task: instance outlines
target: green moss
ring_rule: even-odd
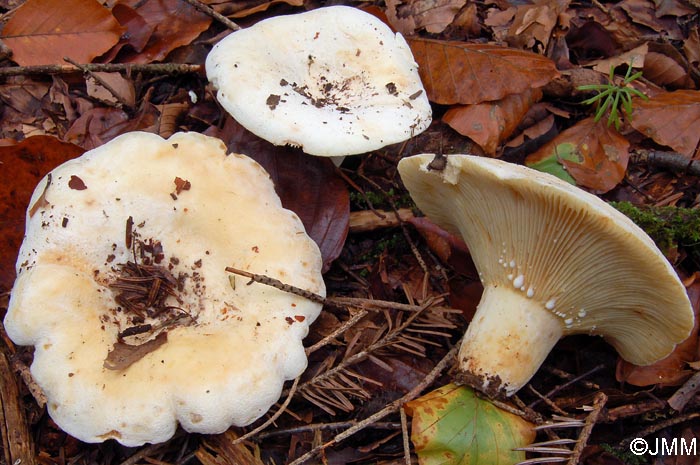
[[[628,202],[611,202],[612,206],[627,216],[647,233],[655,242],[660,249],[666,254],[678,248],[684,248],[688,255],[695,257],[700,257],[700,209],[683,208],[669,206],[659,207],[649,206],[637,207]]]
[[[394,251],[397,249],[402,247],[406,242],[402,233],[397,231],[374,242],[372,246],[371,250],[361,255],[359,259],[360,262],[373,262],[377,260],[380,255],[386,251]]]
[[[630,449],[621,450],[610,445],[605,443],[600,444],[600,448],[604,451],[617,458],[623,461],[627,465],[642,465],[647,463],[647,458],[642,455],[636,455],[629,450]]]
[[[359,209],[363,209],[370,208],[366,201],[369,201],[375,209],[380,209],[391,210],[391,203],[389,199],[393,202],[396,208],[411,208],[414,204],[410,196],[407,192],[397,192],[394,188],[390,188],[386,193],[373,191],[365,191],[364,196],[360,193],[355,191],[350,191],[350,197],[351,205]]]

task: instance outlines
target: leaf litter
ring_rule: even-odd
[[[307,1],[224,2],[207,0],[198,9],[183,0],[118,0],[102,4],[91,0],[0,0],[0,188],[3,230],[1,304],[5,307],[14,276],[13,266],[21,238],[26,205],[34,185],[51,168],[128,131],[145,130],[164,135],[184,129],[220,136],[230,149],[251,155],[270,171],[283,203],[297,213],[323,252],[326,283],[331,297],[347,300],[341,305],[328,305],[308,336],[309,366],[295,390],[286,391],[292,400],[273,426],[239,443],[246,429],[233,428],[221,435],[198,437],[180,432],[168,443],[131,450],[114,445],[98,446],[79,443],[56,428],[31,398],[1,396],[3,405],[19,405],[32,432],[24,441],[35,449],[31,454],[2,435],[6,463],[137,463],[296,463],[310,453],[331,463],[400,463],[416,449],[404,450],[398,401],[409,400],[450,382],[448,370],[436,372],[470,320],[481,293],[479,278],[460,239],[437,230],[414,209],[394,169],[399,157],[419,153],[475,153],[538,166],[609,200],[623,200],[638,205],[699,208],[700,186],[693,168],[699,156],[700,112],[697,7],[692,1],[589,3],[500,1],[486,4],[459,1],[391,0],[368,9],[408,37],[434,110],[434,123],[426,133],[400,144],[348,159],[338,168],[289,148],[271,146],[241,128],[218,107],[202,73],[167,73],[149,65],[188,63],[201,67],[211,45],[230,31],[203,11],[208,7],[246,26],[262,19],[319,6]],[[700,409],[700,397],[685,385],[682,415],[672,410],[665,401],[696,373],[700,354],[697,331],[666,360],[645,368],[623,364],[604,342],[580,336],[562,340],[532,382],[514,401],[527,420],[535,425],[558,414],[585,419],[580,409],[592,404],[595,393],[603,389],[609,396],[580,462],[624,464],[624,440],[644,428],[679,437],[698,436],[692,420]],[[622,114],[620,131],[592,118],[595,108],[581,104],[588,96],[576,88],[605,83],[612,63],[616,81],[641,70],[642,78],[632,84],[650,100],[632,99],[632,117]],[[684,242],[673,250],[673,263],[684,275],[696,312],[699,260]],[[3,337],[3,354],[32,389],[27,367],[32,355]],[[128,348],[109,362],[125,364],[142,355]],[[363,214],[363,230],[349,230],[354,214]],[[98,67],[92,71],[67,64],[63,58]],[[578,438],[576,430],[538,434]],[[663,424],[662,417],[680,418],[678,423]],[[52,11],[48,22],[35,21]],[[125,65],[117,70],[98,66]]]

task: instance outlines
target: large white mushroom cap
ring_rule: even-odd
[[[418,207],[433,221],[451,232],[461,234],[469,248],[485,289],[476,313],[466,333],[458,360],[461,380],[492,394],[513,394],[532,377],[554,345],[563,335],[584,333],[603,336],[626,360],[639,365],[648,365],[668,355],[678,343],[687,338],[693,328],[694,316],[686,291],[672,267],[648,236],[628,218],[598,198],[553,176],[499,160],[466,155],[449,155],[443,170],[430,170],[433,155],[424,154],[402,159],[398,166],[401,177]]]
[[[237,154],[227,155],[222,141],[193,133],[178,133],[166,140],[150,133],[125,134],[57,168],[36,187],[27,216],[26,236],[17,261],[17,276],[4,325],[15,344],[35,346],[31,373],[48,398],[48,412],[62,429],[85,442],[97,442],[112,438],[128,446],[165,441],[173,435],[178,422],[189,432],[220,433],[232,425],[245,426],[264,414],[279,397],[284,381],[302,374],[307,362],[302,342],[321,305],[268,286],[247,286],[245,278],[234,281],[224,269],[229,266],[267,275],[319,294],[324,295],[319,249],[306,234],[297,215],[283,208],[266,171],[250,158]],[[129,334],[150,324],[151,330],[133,336]],[[157,288],[153,275],[161,277]]]
[[[405,140],[425,130],[431,122],[431,109],[411,51],[404,38],[374,16],[355,8],[343,6],[331,6],[299,14],[266,19],[249,28],[234,32],[216,44],[206,59],[206,75],[217,90],[218,101],[239,123],[255,134],[275,144],[300,146],[307,154],[323,156],[339,156],[363,153]]]

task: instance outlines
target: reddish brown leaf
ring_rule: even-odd
[[[687,369],[687,363],[696,360],[697,352],[700,347],[698,338],[700,322],[700,282],[696,282],[688,288],[688,293],[696,315],[694,328],[689,337],[683,342],[676,346],[675,350],[667,357],[649,366],[637,366],[620,359],[616,371],[617,380],[638,386],[645,386],[659,384],[680,384],[691,375],[692,371]]]
[[[130,46],[133,51],[140,53],[146,46],[154,31],[156,25],[147,23],[145,19],[131,7],[123,4],[116,4],[112,9],[112,14],[127,30],[117,45],[110,50],[103,58],[105,62],[111,62],[125,46]]]
[[[462,238],[452,234],[439,227],[425,217],[413,217],[408,219],[408,222],[412,224],[423,237],[431,251],[437,255],[443,262],[447,264],[460,274],[467,276],[471,278],[478,279],[478,274],[468,249]]]
[[[420,74],[430,101],[442,104],[473,104],[501,99],[508,95],[522,93],[529,89],[541,87],[558,75],[555,65],[550,59],[534,53],[487,44],[469,44],[458,42],[414,38],[408,41],[419,67]]]
[[[551,160],[562,165],[570,176],[580,185],[601,193],[607,192],[616,186],[624,176],[629,158],[629,142],[604,121],[595,122],[592,117],[583,120],[563,132],[526,159],[526,165],[534,167]]]
[[[41,178],[52,169],[67,160],[77,157],[83,153],[83,149],[49,136],[33,136],[13,146],[0,146],[0,165],[6,168],[0,169],[0,229],[0,293],[9,290],[15,279],[15,261],[24,233],[25,216],[30,198],[35,187]]]
[[[319,245],[323,259],[323,271],[327,271],[331,264],[339,255],[345,242],[349,227],[349,193],[343,180],[336,174],[334,165],[328,158],[311,156],[293,148],[275,146],[249,132],[231,118],[227,118],[223,130],[208,130],[207,134],[219,137],[226,142],[230,151],[248,155],[262,165],[269,173],[284,207],[294,211],[301,219],[309,236]]]
[[[137,114],[131,116],[119,109],[110,107],[106,108],[100,107],[89,110],[76,119],[64,137],[66,141],[79,145],[88,150],[102,145],[117,136],[126,132],[138,130],[151,130],[157,118],[157,110],[151,104],[145,104]]]
[[[638,99],[634,102],[633,115],[630,124],[636,129],[660,144],[668,146],[691,158],[700,140],[700,91],[686,90],[679,90],[674,92],[662,93],[646,101]]]
[[[69,57],[78,62],[89,63],[96,57],[104,53],[117,43],[124,30],[108,10],[95,0],[29,0],[15,11],[2,32],[2,39],[13,51],[12,59],[21,65],[65,64],[64,57]]]
[[[104,361],[104,368],[111,370],[124,370],[140,360],[147,355],[154,351],[167,342],[167,332],[162,332],[153,339],[147,341],[139,345],[132,345],[119,341],[116,342]]]
[[[644,63],[644,77],[656,84],[670,89],[687,88],[691,89],[695,88],[694,83],[686,68],[670,57],[664,54],[653,52],[649,52]]]
[[[424,29],[430,33],[439,33],[444,31],[446,27],[450,25],[461,8],[467,3],[466,0],[387,0],[387,15],[392,26],[405,35],[409,35],[414,34],[417,29]]]
[[[303,6],[303,0],[272,0],[270,1],[264,2],[250,8],[246,8],[238,11],[230,15],[233,18],[241,18],[265,11],[271,6],[276,4],[283,3],[293,6]],[[204,3],[210,3],[209,1]]]
[[[542,97],[541,89],[529,89],[521,94],[512,94],[496,102],[487,102],[475,105],[455,106],[449,109],[442,118],[444,122],[461,134],[470,138],[482,147],[487,154],[494,155],[500,144],[511,135],[531,106]]]
[[[570,0],[561,0],[559,1],[540,1],[533,4],[526,4],[517,6],[515,16],[511,27],[509,28],[507,40],[510,46],[532,50],[546,50],[554,27],[557,25],[559,17],[568,7]]]
[[[188,3],[181,0],[121,0],[118,4],[129,6],[144,19],[148,27],[154,30],[146,46],[139,52],[123,57],[124,61],[135,63],[147,63],[164,59],[169,53],[179,47],[190,44],[199,34],[208,29],[212,19],[207,15],[200,12]]]

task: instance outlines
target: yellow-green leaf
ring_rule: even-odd
[[[525,460],[525,453],[512,450],[531,444],[535,436],[533,425],[519,417],[496,407],[490,401],[478,398],[470,388],[449,384],[406,404],[407,413],[413,416],[411,439],[421,465],[474,465],[478,464],[501,465],[510,465]]]

